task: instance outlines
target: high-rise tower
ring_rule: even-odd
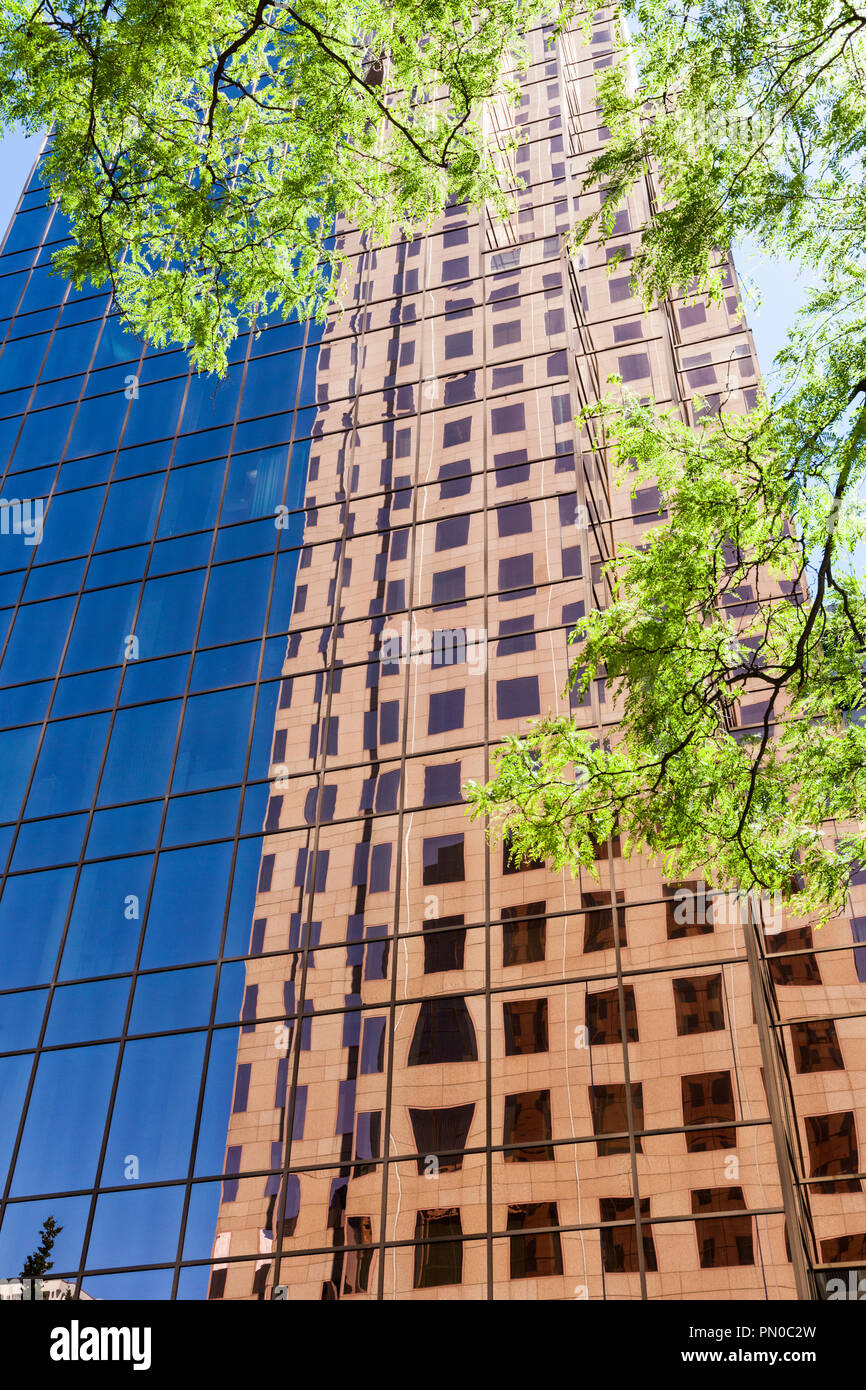
[[[595,74],[612,63],[612,20],[601,11],[589,46],[574,32],[550,49],[547,30],[536,30],[515,124],[523,139],[515,164],[527,184],[510,223],[454,205],[431,234],[381,249],[344,231],[355,274],[349,314],[328,323],[318,369],[319,434],[311,458],[307,526],[275,735],[265,854],[247,975],[247,991],[210,1296],[314,1298],[786,1298],[816,1293],[818,1263],[866,1258],[855,1113],[863,1063],[859,973],[848,922],[832,923],[815,953],[808,928],[775,920],[756,933],[740,902],[707,899],[702,885],[665,883],[656,867],[620,858],[618,844],[600,847],[599,882],[529,864],[515,871],[460,814],[460,784],[489,774],[491,748],[532,716],[566,711],[567,631],[588,606],[605,603],[600,567],[619,538],[633,541],[659,517],[657,492],[613,488],[599,438],[575,434],[574,415],[616,372],[629,387],[696,420],[698,409],[746,410],[755,402],[758,373],[731,266],[723,306],[669,301],[645,316],[630,293],[628,262],[654,196],[651,184],[618,214],[614,242],[567,259],[561,235],[578,213],[579,175],[606,136],[594,106]],[[616,720],[601,683],[573,716],[602,737]],[[738,715],[744,730],[760,715],[747,705]]]
[[[612,12],[599,11],[591,40],[534,31],[519,109],[490,111],[491,128],[525,135],[514,164],[527,183],[512,221],[454,205],[430,234],[376,248],[339,226],[352,266],[348,305],[317,334],[293,323],[241,339],[225,386],[189,379],[181,354],[132,354],[101,299],[70,294],[41,267],[54,234],[28,191],[0,259],[8,326],[0,369],[12,462],[3,497],[49,498],[39,546],[19,535],[4,580],[14,612],[0,677],[8,765],[21,770],[0,917],[1,980],[10,1163],[0,1245],[10,1275],[50,1212],[65,1226],[54,1269],[98,1297],[753,1299],[821,1296],[825,1273],[866,1265],[866,1223],[858,1145],[864,1105],[864,887],[852,885],[851,914],[813,936],[802,922],[741,922],[740,904],[708,900],[702,884],[674,884],[612,842],[599,846],[599,879],[510,864],[463,815],[460,785],[487,776],[495,744],[535,715],[567,711],[568,631],[589,606],[606,602],[601,562],[659,520],[657,493],[613,487],[602,439],[573,423],[614,372],[632,389],[695,420],[698,407],[742,411],[754,402],[759,376],[732,265],[722,306],[671,300],[646,315],[630,293],[629,261],[655,195],[649,183],[618,216],[613,242],[568,259],[561,237],[579,213],[580,174],[605,137],[595,108],[595,73],[614,62]],[[573,717],[602,738],[617,720],[600,682]],[[735,717],[745,731],[759,714],[747,704]]]

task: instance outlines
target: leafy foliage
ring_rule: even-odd
[[[332,231],[337,212],[374,237],[427,223],[451,196],[503,203],[497,153],[485,127],[485,109],[495,96],[514,97],[514,85],[502,75],[526,59],[519,32],[549,12],[548,0],[487,0],[477,7],[458,0],[329,0],[327,6],[304,0],[73,0],[7,0],[0,15],[0,120],[55,132],[43,172],[72,229],[72,241],[55,256],[56,269],[76,282],[111,283],[120,311],[130,326],[158,346],[171,340],[188,346],[196,366],[221,372],[240,321],[261,312],[320,316],[339,293],[342,259]]]
[[[866,270],[864,18],[844,0],[733,0],[680,7],[663,0],[626,0],[622,8],[636,23],[634,39],[621,38],[624,59],[600,81],[600,106],[612,138],[590,165],[585,185],[605,190],[603,207],[574,230],[574,245],[594,229],[606,240],[623,199],[652,170],[663,193],[632,263],[633,283],[648,305],[670,292],[721,297],[720,249],[747,235],[809,270],[813,288],[780,357],[781,387],[748,416],[718,413],[693,428],[617,392],[592,411],[605,423],[619,471],[658,482],[668,520],[650,532],[642,549],[622,544],[606,567],[612,599],[577,625],[579,655],[570,682],[583,692],[602,676],[621,703],[622,721],[608,745],[564,720],[546,719],[497,751],[492,782],[468,785],[471,816],[490,816],[494,833],[507,833],[516,858],[545,856],[554,866],[593,867],[596,842],[618,828],[625,848],[659,856],[670,875],[697,871],[716,885],[777,890],[796,910],[816,909],[820,920],[843,908],[852,865],[866,857],[866,730],[863,726],[866,599],[853,552],[865,536],[860,495],[866,467]],[[748,734],[733,716],[739,707],[758,731]]]
[[[621,723],[609,747],[568,719],[547,719],[497,749],[494,780],[486,788],[471,782],[468,791],[473,816],[490,815],[499,832],[507,830],[516,858],[546,858],[556,867],[593,867],[597,842],[618,831],[625,850],[662,856],[668,874],[683,877],[696,870],[718,882],[796,895],[792,880],[801,878],[800,908],[842,904],[853,859],[866,858],[866,824],[836,842],[825,834],[824,821],[866,817],[866,729],[846,712],[866,706],[863,670],[866,599],[851,569],[833,564],[843,536],[863,533],[858,511],[840,514],[832,491],[818,484],[804,491],[785,465],[781,444],[787,424],[764,405],[751,416],[708,419],[696,430],[633,399],[603,404],[593,412],[607,421],[623,475],[635,464],[634,485],[656,479],[669,520],[647,533],[645,547],[622,545],[607,567],[615,586],[608,608],[587,614],[572,634],[581,651],[570,680],[582,695],[602,676],[621,705]],[[755,732],[745,733],[730,715],[740,707],[758,709]],[[820,550],[819,577],[811,594],[805,588],[807,557]],[[858,419],[858,440],[866,431],[866,409]]]
[[[828,269],[861,253],[864,204],[862,161],[866,146],[865,17],[845,0],[731,0],[678,6],[667,0],[624,0],[621,9],[635,27],[634,40],[621,39],[640,76],[636,84],[626,61],[612,67],[598,86],[602,115],[612,137],[591,166],[586,186],[604,186],[608,197],[600,219],[609,230],[619,202],[652,165],[664,194],[636,253],[636,276],[648,294],[664,294],[673,286],[686,290],[694,277],[720,291],[716,251],[750,234],[770,251]],[[591,218],[577,232],[586,234]]]

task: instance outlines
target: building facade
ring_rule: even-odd
[[[489,776],[495,745],[534,716],[567,712],[602,739],[618,715],[600,681],[581,705],[564,693],[573,623],[606,596],[601,563],[660,519],[657,493],[614,485],[602,439],[573,421],[611,377],[696,422],[704,410],[749,408],[760,379],[731,264],[722,305],[673,299],[646,314],[631,294],[629,262],[655,193],[648,183],[618,215],[612,243],[567,257],[562,236],[580,213],[580,175],[606,136],[595,107],[596,74],[614,61],[614,19],[600,10],[591,36],[534,31],[519,108],[490,112],[492,131],[522,136],[513,167],[527,182],[511,220],[453,205],[429,234],[378,248],[337,227],[352,264],[348,304],[317,333],[293,323],[243,337],[220,389],[188,376],[180,353],[135,353],[101,297],[78,296],[45,275],[44,259],[61,233],[28,190],[0,257],[7,334],[0,364],[11,465],[7,477],[9,634],[0,679],[12,791],[0,933],[8,1165],[0,1240],[5,1273],[15,1274],[49,1213],[64,1227],[54,1267],[93,1297],[248,1299],[771,1299],[826,1296],[826,1280],[866,1264],[866,1219],[858,1145],[864,1121],[864,886],[852,883],[850,916],[822,929],[769,918],[757,927],[739,904],[600,844],[596,878],[511,863],[463,813],[461,786]],[[760,712],[747,704],[731,716],[746,733]]]
[[[54,1249],[54,1274],[85,1285],[93,1298],[205,1298],[209,1271],[190,1262],[210,1255],[220,1186],[195,1179],[222,1173],[251,919],[261,862],[270,751],[300,548],[320,330],[293,322],[239,338],[223,383],[192,376],[183,352],[152,352],[120,329],[104,293],[74,290],[49,272],[48,260],[66,232],[60,213],[45,208],[37,170],[24,193],[0,255],[0,423],[4,468],[0,512],[2,819],[3,889],[0,905],[0,1081],[3,1214],[0,1239],[0,1275],[17,1276],[50,1214],[63,1229]]]

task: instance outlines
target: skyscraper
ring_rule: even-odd
[[[63,1228],[54,1251],[55,1272],[171,1265],[180,1250],[207,1258],[213,1236],[212,1187],[186,1188],[186,1178],[222,1170],[251,916],[261,860],[270,749],[301,537],[320,330],[293,322],[239,338],[224,382],[194,377],[181,351],[152,352],[120,329],[104,293],[77,292],[49,273],[48,260],[66,231],[60,212],[46,209],[37,171],[23,195],[0,257],[3,348],[0,369],[4,475],[0,527],[2,603],[3,893],[0,903],[0,990],[4,1214],[0,1275],[17,1275],[50,1213]],[[87,1277],[88,1293],[101,1297],[204,1297],[207,1272],[192,1266],[175,1275],[170,1268]]]
[[[759,377],[731,263],[722,306],[672,299],[645,315],[630,291],[629,261],[655,195],[649,182],[618,215],[613,242],[567,257],[561,235],[581,212],[580,175],[606,136],[595,107],[595,74],[613,62],[613,20],[600,10],[591,39],[536,30],[519,107],[490,111],[491,130],[524,135],[514,165],[527,184],[510,221],[454,204],[430,234],[376,248],[337,226],[352,267],[348,305],[318,332],[292,323],[241,338],[222,386],[188,377],[181,353],[144,353],[118,330],[103,297],[68,293],[43,265],[63,227],[27,191],[1,256],[5,345],[0,362],[11,467],[4,483],[9,629],[0,677],[9,782],[8,875],[0,903],[2,1058],[10,1163],[0,1237],[5,1272],[14,1274],[50,1213],[64,1226],[54,1270],[95,1297],[266,1298],[766,1299],[821,1296],[827,1274],[866,1264],[866,1225],[857,1137],[863,1123],[863,885],[852,884],[852,914],[821,931],[770,917],[757,929],[740,902],[663,879],[657,866],[623,858],[616,838],[598,848],[598,880],[510,862],[462,812],[461,785],[489,775],[491,750],[535,715],[567,712],[568,631],[606,596],[601,563],[660,519],[657,492],[614,486],[602,438],[573,424],[578,408],[603,393],[609,376],[687,417],[753,405]],[[571,713],[600,739],[617,722],[602,681]],[[747,705],[730,718],[746,731],[759,712]]]

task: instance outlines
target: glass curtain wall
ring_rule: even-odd
[[[151,351],[122,329],[105,292],[77,291],[49,271],[49,258],[68,232],[60,212],[47,206],[37,170],[26,188],[0,254],[0,440],[3,474],[0,516],[0,761],[3,771],[0,846],[5,874],[0,902],[0,1201],[0,1277],[16,1276],[49,1214],[63,1227],[53,1255],[57,1274],[141,1265],[139,1273],[87,1277],[85,1289],[95,1297],[203,1297],[207,1277],[191,1268],[179,1282],[173,1264],[197,1230],[212,1232],[217,1196],[211,1187],[193,1199],[190,1179],[222,1167],[251,917],[258,882],[271,740],[299,556],[320,330],[294,321],[237,339],[225,380],[192,375],[182,351]]]

